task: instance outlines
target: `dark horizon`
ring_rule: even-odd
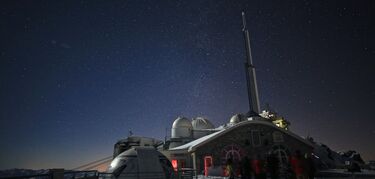
[[[172,123],[178,116],[194,117],[201,116],[207,117],[216,127],[229,121],[232,115],[249,111],[244,69],[245,51],[243,38],[241,12],[245,11],[250,34],[253,60],[256,67],[261,109],[267,104],[292,123],[291,130],[301,136],[310,136],[337,151],[356,150],[366,161],[375,159],[375,124],[372,114],[375,98],[374,72],[375,46],[374,2],[370,1],[251,1],[174,1],[170,2],[154,1],[120,1],[112,2],[74,1],[53,3],[49,1],[4,1],[0,3],[2,25],[0,29],[1,43],[0,82],[1,86],[0,155],[0,169],[13,168],[43,169],[61,167],[69,169],[111,155],[114,143],[119,139],[127,136],[130,130],[136,135],[165,139],[166,127],[169,134]]]

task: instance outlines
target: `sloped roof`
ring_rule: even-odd
[[[276,126],[272,123],[266,121],[256,120],[249,120],[251,121],[246,121],[238,123],[232,126],[225,128],[221,130],[205,136],[197,139],[186,144],[170,149],[168,149],[172,151],[179,150],[187,150],[187,152],[193,152],[198,148],[203,145],[227,133],[240,127],[247,125],[252,125],[256,124],[265,125],[271,127],[296,139],[309,146],[313,147],[313,145],[309,142],[301,137],[289,131],[280,128]]]

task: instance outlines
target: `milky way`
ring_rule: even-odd
[[[163,139],[177,116],[193,117],[205,116],[217,126],[227,122],[233,114],[247,112],[248,108],[244,67],[245,55],[241,24],[241,11],[246,10],[252,46],[253,58],[257,73],[261,105],[268,104],[292,123],[291,130],[302,136],[311,136],[335,150],[356,149],[366,160],[375,159],[373,107],[375,99],[374,72],[375,44],[374,3],[370,1],[242,1],[118,1],[114,2],[80,1],[63,2],[37,1],[1,1],[0,56],[1,115],[0,124],[0,168],[47,168],[60,167],[71,168],[110,155],[115,141],[126,136],[130,130],[135,134]]]

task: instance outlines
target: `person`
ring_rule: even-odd
[[[304,166],[303,157],[301,156],[301,152],[298,150],[296,150],[294,155],[291,157],[290,162],[292,169],[293,172],[297,179],[305,179],[304,174]]]
[[[256,179],[266,179],[266,175],[264,171],[264,164],[263,160],[262,160],[260,155],[259,154],[257,155],[256,156],[252,162],[253,169],[254,173]]]
[[[315,165],[313,159],[311,155],[311,153],[306,153],[305,156],[305,161],[306,167],[305,178],[312,179],[314,179],[315,174],[316,170]]]
[[[248,156],[244,156],[246,157],[242,160],[241,165],[241,175],[243,179],[251,179],[251,172],[252,174],[251,170],[252,172],[251,168],[251,164],[250,160]]]
[[[234,179],[234,176],[233,163],[231,158],[229,158],[226,163],[226,170],[227,174],[229,177],[229,179]]]
[[[275,179],[279,178],[278,176],[279,170],[278,172],[279,166],[279,162],[276,156],[274,155],[276,154],[271,153],[267,158],[267,171],[269,174],[271,179]]]
[[[357,172],[361,172],[361,169],[359,165],[356,161],[352,161],[351,160],[350,165],[348,169],[348,172],[353,172],[351,173]]]

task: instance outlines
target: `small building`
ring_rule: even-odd
[[[269,154],[275,154],[279,160],[280,170],[286,169],[289,163],[289,157],[297,150],[303,153],[312,153],[313,147],[310,142],[291,132],[278,126],[264,118],[258,117],[248,118],[241,115],[236,115],[231,118],[230,123],[218,128],[211,126],[205,130],[199,130],[207,135],[199,135],[199,138],[195,138],[191,135],[194,134],[194,129],[190,128],[190,132],[185,134],[182,139],[173,134],[180,129],[172,127],[172,137],[169,144],[162,152],[171,162],[174,168],[192,168],[200,174],[219,176],[223,175],[225,164],[229,159],[233,161],[234,168],[239,168],[240,163],[246,156],[249,160],[256,158],[265,160]],[[189,126],[185,117],[183,127]],[[182,120],[179,117],[175,122]],[[189,131],[183,128],[182,131]]]

